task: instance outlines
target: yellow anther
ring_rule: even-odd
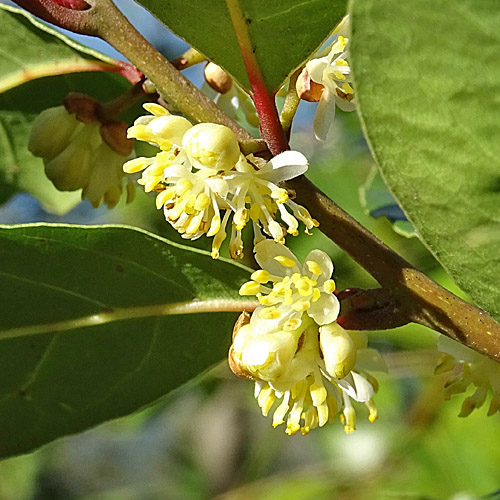
[[[210,205],[210,200],[209,196],[205,193],[201,193],[197,196],[196,201],[194,206],[195,210],[196,210],[200,211],[205,209],[206,208]]]
[[[344,82],[342,85],[342,89],[344,93],[349,94],[354,94],[354,90],[351,85],[347,82]]]
[[[240,295],[255,295],[260,292],[260,287],[261,287],[260,283],[258,283],[254,281],[248,281],[241,286],[239,292]]]
[[[348,62],[344,59],[338,59],[336,60],[335,61],[335,65],[340,66],[349,66]]]
[[[264,319],[275,319],[280,318],[281,314],[277,308],[273,307],[267,307],[261,311],[259,316]]]
[[[144,169],[153,162],[151,158],[145,158],[141,157],[137,158],[127,161],[123,166],[124,172],[129,173],[135,173],[140,171]]]
[[[310,393],[314,406],[319,406],[325,402],[327,398],[327,391],[323,384],[320,385],[316,384],[312,384],[310,387]]]
[[[346,76],[338,70],[334,70],[333,73],[336,79],[339,80],[345,80],[346,78]]]
[[[193,234],[197,232],[201,224],[202,220],[203,219],[199,216],[194,216],[196,217],[192,217],[189,223],[186,228],[186,233],[189,234]]]
[[[355,431],[356,427],[355,423],[356,421],[356,416],[354,408],[351,406],[352,407],[345,408],[344,411],[345,420],[344,431],[348,434],[349,434]]]
[[[252,273],[251,278],[253,280],[257,282],[262,284],[267,283],[270,279],[270,275],[268,271],[260,269]]]
[[[159,193],[156,199],[156,205],[157,209],[160,209],[173,195],[174,194],[171,189],[165,189]]]
[[[177,181],[176,186],[176,191],[179,196],[181,196],[193,187],[193,186],[192,182],[187,179],[183,178],[182,178]]]
[[[283,204],[287,202],[289,198],[288,193],[285,189],[281,188],[279,188],[274,190],[271,194],[271,196],[275,199],[277,203]]]
[[[319,289],[318,288],[314,288],[313,291],[313,295],[311,299],[311,302],[315,302],[321,297],[321,293]]]
[[[145,103],[144,105],[143,103],[143,108],[150,113],[156,116],[161,116],[168,115],[170,114],[168,110],[162,106],[158,104],[154,103]]]
[[[216,235],[219,231],[221,227],[221,222],[220,215],[215,215],[212,219],[210,227],[207,233],[207,236],[210,237]]]
[[[259,395],[257,401],[262,411],[263,416],[267,416],[269,411],[273,404],[275,400],[275,394],[273,390],[270,386],[268,386],[262,390]]]
[[[321,275],[322,271],[321,267],[320,266],[317,262],[310,260],[308,261],[305,262],[305,263],[309,271],[314,275]]]
[[[365,402],[365,404],[367,407],[369,411],[369,421],[373,423],[377,420],[378,416],[378,412],[373,400],[370,399],[369,401]]]
[[[335,281],[332,279],[328,279],[330,280],[326,280],[323,285],[323,290],[327,293],[332,293],[335,291],[336,287]]]
[[[279,255],[274,257],[274,261],[275,260],[283,266],[286,267],[290,268],[294,267],[297,263],[291,258],[283,255]]]
[[[296,286],[298,291],[300,295],[304,296],[308,296],[312,294],[313,292],[313,288],[307,279],[308,278],[301,278],[301,279],[297,281]]]
[[[258,204],[255,204],[251,205],[249,213],[250,219],[255,222],[257,222],[259,219],[260,214],[261,210]]]

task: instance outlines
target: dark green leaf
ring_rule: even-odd
[[[206,253],[171,243],[144,232],[122,227],[87,227],[47,225],[41,224],[0,230],[0,299],[3,305],[0,320],[0,363],[3,375],[0,379],[0,457],[28,451],[60,436],[80,431],[109,419],[121,416],[143,407],[189,380],[225,357],[236,313],[220,312],[181,314],[195,302],[217,299],[220,309],[239,309],[238,287],[248,278],[248,271],[241,266],[220,260],[214,261]],[[180,303],[177,315],[168,312],[169,305]]]
[[[461,2],[421,0],[397,1],[355,0],[352,4],[352,64],[360,112],[368,139],[384,179],[424,241],[457,283],[479,305],[500,320],[500,288],[498,282],[500,271],[500,146],[499,135],[500,98],[500,40],[498,28],[500,24],[500,10],[495,2],[467,0]]]
[[[273,91],[322,44],[345,14],[346,8],[346,0],[240,0],[239,2],[247,23],[250,38],[256,57],[269,91]],[[225,0],[207,0],[203,2],[180,0],[140,0],[139,2],[148,9],[178,35],[209,58],[220,65],[248,89],[249,85],[230,15]]]

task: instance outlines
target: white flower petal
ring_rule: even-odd
[[[213,177],[214,178],[209,178],[205,180],[205,184],[208,185],[211,190],[218,195],[223,198],[227,197],[228,189],[228,184],[225,180],[221,178]]]
[[[348,101],[341,98],[337,98],[339,99],[336,99],[336,104],[342,111],[347,112],[351,112],[355,110],[356,108],[356,103],[354,98],[352,101]]]
[[[326,86],[317,107],[314,119],[314,129],[315,135],[318,140],[326,140],[329,128],[334,119],[335,113],[336,102],[335,96]]]
[[[373,395],[374,390],[372,385],[368,381],[365,377],[364,377],[358,373],[353,371],[352,374],[354,381],[356,389],[356,398],[355,396],[356,401],[363,402],[370,400]]]
[[[361,375],[353,371],[348,375],[342,379],[336,381],[341,389],[350,397],[355,400],[359,402],[364,402],[370,400],[373,394],[373,388],[369,382]]]
[[[295,151],[285,151],[270,160],[257,174],[260,177],[276,184],[280,182],[294,178],[306,172],[308,168],[308,160],[302,153]]]
[[[307,256],[304,262],[312,261],[318,264],[322,271],[321,275],[315,277],[314,279],[318,282],[318,286],[321,286],[326,280],[330,279],[333,273],[334,267],[332,261],[328,255],[324,252],[320,250],[312,250]],[[312,274],[308,268],[307,263],[303,267],[303,274],[311,278]]]
[[[325,325],[334,322],[337,318],[340,311],[340,304],[335,295],[331,294],[322,293],[320,297],[317,301],[312,303],[307,312],[309,316],[313,318],[318,325]]]
[[[328,67],[329,63],[328,56],[314,59],[306,63],[307,71],[311,80],[317,83],[322,84],[324,70]]]
[[[269,239],[267,239],[258,243],[254,248],[256,261],[260,266],[271,274],[278,276],[288,276],[300,271],[299,263],[295,256],[288,248],[281,244]],[[282,256],[292,260],[295,264],[293,266],[289,267],[284,266],[274,259],[279,256]]]

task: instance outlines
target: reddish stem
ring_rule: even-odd
[[[274,99],[274,93],[270,93],[266,85],[255,55],[248,31],[248,25],[247,21],[244,17],[240,6],[238,0],[226,0],[227,5],[237,37],[242,57],[249,80],[253,98],[259,118],[261,136],[266,142],[271,153],[276,155],[290,148],[280,121]]]

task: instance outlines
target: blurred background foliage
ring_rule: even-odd
[[[487,419],[485,407],[465,419],[457,418],[463,397],[457,396],[445,404],[442,393],[444,378],[432,374],[438,355],[434,348],[436,334],[422,327],[411,325],[390,331],[369,333],[370,343],[384,354],[390,373],[378,375],[380,389],[375,398],[380,417],[374,424],[369,423],[363,407],[358,407],[358,430],[347,436],[338,422],[305,436],[287,436],[282,428],[272,429],[270,418],[263,418],[253,397],[253,383],[233,377],[225,362],[148,409],[81,434],[61,439],[31,454],[0,462],[0,500],[199,500],[213,498],[220,500],[354,500],[389,499],[426,500],[500,498],[495,492],[500,486],[500,427],[498,414]],[[355,114],[339,113],[326,144],[314,140],[311,124],[314,105],[302,103],[294,126],[292,147],[305,153],[311,164],[308,176],[336,202],[408,260],[454,292],[462,295],[416,236],[378,177]],[[155,209],[153,200],[138,188],[135,202],[127,206],[122,202],[112,211],[81,203],[63,217],[45,212],[36,199],[26,194],[16,194],[0,207],[0,222],[6,224],[41,221],[87,224],[122,223],[143,228],[175,241],[183,241]],[[316,229],[311,237],[303,234],[287,242],[301,260],[313,247],[329,252],[335,263],[335,277],[339,288],[377,286],[371,277]],[[135,18],[151,40],[169,57],[177,56],[185,47],[130,2],[120,1],[118,5]],[[201,86],[201,67],[188,70],[188,76]],[[208,250],[211,243],[205,238],[193,243]],[[244,262],[253,265],[248,251]]]

